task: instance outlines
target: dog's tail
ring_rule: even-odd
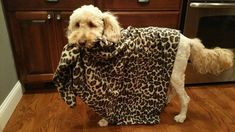
[[[224,71],[232,67],[233,65],[233,61],[234,55],[232,51],[228,49],[218,48],[219,47],[212,49],[208,49],[203,45],[199,39],[195,38],[196,39],[191,39],[190,46],[191,44],[190,61],[192,62],[193,66],[199,73],[204,74],[208,73],[215,74],[219,74]]]

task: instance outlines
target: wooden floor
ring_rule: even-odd
[[[176,132],[180,131],[191,132],[200,132],[207,131],[212,132],[219,131],[224,132],[235,131],[235,83],[233,84],[216,85],[187,87],[187,91],[191,99],[189,106],[188,117],[183,124],[174,123],[173,117],[179,112],[179,107],[178,98],[175,98],[165,109],[161,115],[161,123],[157,125],[141,125],[119,126],[110,126],[102,128],[97,125],[97,121],[101,118],[94,113],[94,112],[87,108],[85,104],[78,100],[78,105],[75,109],[68,108],[58,95],[56,92],[44,93],[25,94],[16,109],[5,128],[3,132],[39,132],[37,131],[46,132],[78,132],[82,131],[101,132],[153,132],[157,131],[160,132]]]

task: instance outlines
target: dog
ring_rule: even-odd
[[[196,38],[192,39],[188,38],[182,34],[180,34],[180,40],[172,73],[170,80],[170,86],[168,92],[168,104],[171,100],[176,94],[179,96],[181,106],[179,114],[174,117],[174,120],[179,123],[183,123],[185,121],[189,102],[190,98],[186,92],[184,87],[185,83],[185,72],[189,59],[192,63],[192,64],[197,71],[202,74],[210,73],[213,74],[219,74],[233,66],[233,61],[234,55],[232,51],[228,49],[219,48],[209,49],[205,48],[205,47],[200,40]],[[101,12],[98,8],[91,5],[85,5],[73,11],[72,15],[70,17],[67,34],[67,38],[69,43],[76,44],[88,48],[92,48],[99,39],[103,37],[110,41],[114,43],[118,41],[121,35],[121,28],[118,21],[116,16],[109,12]],[[102,119],[97,123],[101,126],[107,126],[108,122],[104,119]]]

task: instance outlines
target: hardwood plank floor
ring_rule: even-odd
[[[189,106],[188,115],[186,120],[183,124],[175,123],[173,117],[179,112],[179,107],[178,98],[174,98],[172,102],[165,108],[161,115],[161,123],[157,125],[140,125],[118,126],[99,127],[97,124],[100,118],[98,115],[91,110],[82,102],[78,98],[78,106],[72,109],[70,108],[62,101],[57,92],[43,93],[37,93],[25,94],[21,100],[5,128],[3,132],[39,132],[37,131],[46,132],[77,132],[81,131],[98,132],[100,131],[105,132],[153,132],[157,131],[162,132],[178,132],[183,131],[198,132],[209,131],[213,132],[217,131],[226,132],[235,131],[235,83],[231,84],[218,85],[196,86],[187,87],[187,92],[191,98]]]

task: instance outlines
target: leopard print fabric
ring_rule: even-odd
[[[76,96],[78,96],[94,110],[111,124],[121,125],[124,124],[152,124],[159,123],[160,119],[159,116],[166,104],[167,98],[167,92],[177,50],[179,41],[179,32],[173,29],[153,27],[139,28],[128,27],[127,29],[121,31],[122,37],[118,43],[111,43],[104,39],[102,39],[91,49],[82,48],[75,44],[67,44],[63,50],[60,62],[54,76],[54,81],[61,96],[68,105],[72,107],[76,105]]]

